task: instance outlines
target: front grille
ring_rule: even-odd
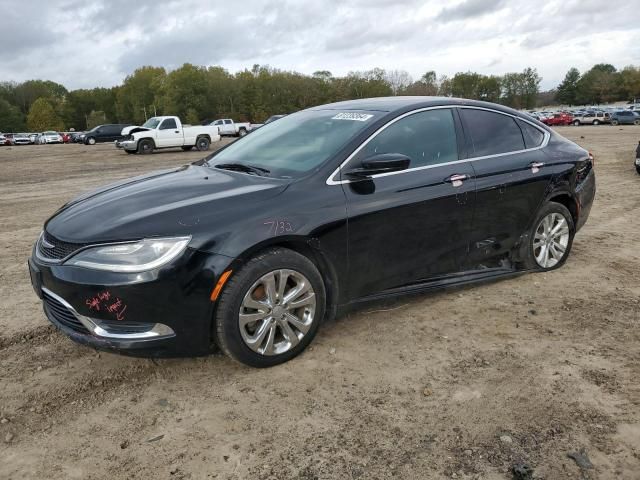
[[[44,308],[48,317],[65,326],[79,333],[87,334],[91,333],[87,329],[67,307],[45,292],[43,292]]]
[[[152,330],[155,324],[153,323],[132,322],[113,320],[99,320],[100,326],[110,333],[117,334],[126,334],[143,333]]]
[[[60,260],[65,258],[80,249],[88,245],[84,243],[70,243],[59,240],[45,231],[42,238],[38,243],[38,252],[42,258],[53,260]],[[49,244],[53,245],[53,247],[48,248],[44,246],[42,240]]]

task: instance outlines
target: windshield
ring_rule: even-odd
[[[154,117],[152,117],[141,126],[147,128],[151,129],[155,129],[158,125],[160,123],[161,119]]]
[[[264,126],[209,157],[207,164],[213,166],[224,164],[238,164],[256,167],[269,171],[271,176],[287,178],[297,177],[320,166],[343,147],[350,139],[369,125],[383,113],[379,112],[369,112],[326,110],[307,110],[290,115]]]

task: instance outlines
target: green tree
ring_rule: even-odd
[[[40,131],[53,130],[60,131],[64,130],[64,124],[62,120],[55,111],[50,102],[44,98],[38,98],[32,104],[27,117],[27,123],[29,130],[37,132]]]
[[[16,106],[10,104],[7,100],[0,98],[0,132],[18,132],[25,129],[25,121],[24,116]]]
[[[191,108],[187,110],[187,112],[184,121],[185,124],[194,125],[198,125],[199,123],[199,119],[198,114],[195,109]]]
[[[580,77],[580,71],[576,68],[571,68],[566,74],[564,79],[557,89],[556,98],[561,104],[574,105],[577,103],[578,95],[578,84]]]
[[[110,123],[110,119],[106,115],[104,111],[100,111],[92,110],[86,119],[86,128],[91,129],[99,125]]]
[[[121,121],[137,124],[141,124],[145,122],[148,117],[161,113],[174,114],[168,111],[164,112],[160,109],[160,96],[167,76],[166,71],[163,67],[144,66],[137,69],[130,75],[125,78],[122,86],[113,93],[114,99],[113,103],[116,107],[117,118]],[[106,105],[100,105],[101,109],[107,111]]]

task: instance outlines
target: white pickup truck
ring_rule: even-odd
[[[249,133],[252,129],[252,125],[247,122],[237,123],[230,119],[219,119],[214,121],[209,125],[218,127],[220,135],[235,136],[242,137]]]
[[[209,150],[210,143],[220,141],[220,135],[217,127],[209,126],[184,126],[179,118],[175,116],[159,116],[150,118],[141,126],[135,126],[125,127],[121,133],[125,138],[116,142],[116,147],[124,149],[129,154],[139,153],[144,154],[152,153],[156,149],[175,147],[180,147],[185,151],[190,150],[194,147],[201,151]]]

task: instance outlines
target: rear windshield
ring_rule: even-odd
[[[269,175],[284,178],[293,178],[298,177],[320,166],[339,151],[348,141],[376,120],[383,113],[370,111],[313,110],[300,112],[286,116],[278,121],[267,124],[211,156],[207,162],[209,166],[232,163],[239,163],[269,170]]]

